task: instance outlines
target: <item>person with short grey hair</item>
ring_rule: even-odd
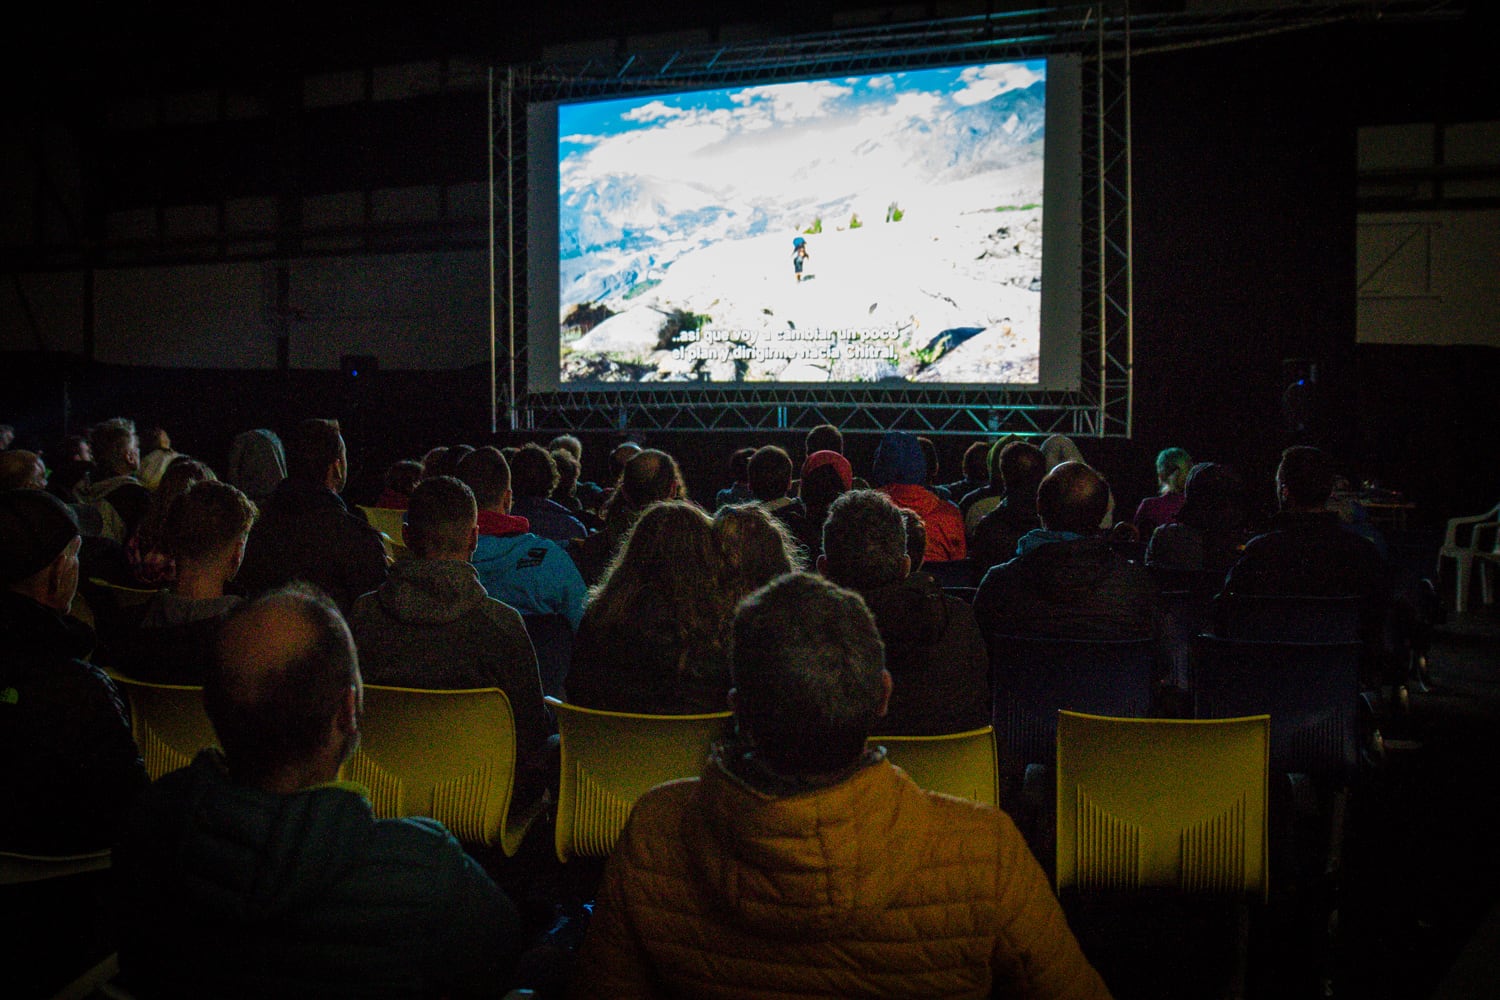
[[[818,571],[839,585],[858,591],[874,616],[886,649],[886,666],[897,682],[881,732],[890,735],[933,735],[964,731],[989,724],[991,712],[987,650],[971,609],[963,599],[946,594],[932,576],[914,571],[906,519],[919,516],[897,506],[881,492],[857,489],[841,496],[830,508],[824,527],[823,555],[817,560]]]
[[[868,741],[885,711],[893,687],[876,623],[859,595],[818,576],[795,572],[778,578],[740,603],[733,625],[733,706],[737,736],[715,747],[701,777],[659,785],[638,799],[609,860],[570,988],[574,997],[798,997],[993,996],[1040,998],[1105,998],[1109,991],[1082,953],[1045,876],[1009,817],[997,808],[922,790]]]

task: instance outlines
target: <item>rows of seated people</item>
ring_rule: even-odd
[[[810,432],[800,467],[777,445],[736,452],[714,511],[694,504],[673,455],[629,444],[613,452],[606,485],[580,481],[581,445],[568,435],[545,447],[442,447],[390,466],[377,507],[403,511],[398,549],[340,496],[349,478],[346,444],[335,420],[304,420],[283,439],[262,428],[237,437],[224,477],[159,438],[149,477],[132,423],[119,418],[96,426],[89,440],[93,472],[56,489],[39,457],[8,452],[0,497],[0,641],[15,653],[0,672],[0,745],[18,785],[0,831],[0,849],[53,855],[115,844],[128,901],[203,943],[200,959],[169,969],[149,938],[127,933],[121,957],[143,986],[237,970],[262,990],[319,980],[319,960],[360,964],[399,993],[458,992],[505,983],[523,930],[505,897],[438,827],[351,815],[334,780],[358,737],[359,684],[506,690],[516,716],[519,800],[532,802],[557,785],[556,727],[543,693],[588,707],[663,715],[735,709],[738,735],[716,757],[736,789],[753,793],[711,823],[766,822],[757,837],[800,837],[801,814],[764,816],[756,803],[841,794],[881,762],[863,748],[870,733],[939,735],[991,722],[990,636],[1114,639],[1159,637],[1163,589],[1360,596],[1369,642],[1388,654],[1396,588],[1382,553],[1329,508],[1335,478],[1328,457],[1313,448],[1288,449],[1276,474],[1279,513],[1252,533],[1245,484],[1232,468],[1167,449],[1157,460],[1161,491],[1118,526],[1110,486],[1066,438],[977,442],[964,453],[964,479],[937,486],[932,442],[900,431],[883,435],[866,478],[857,477],[832,426]],[[673,951],[667,932],[628,933],[635,893],[659,889],[675,900],[674,921],[713,922],[677,882],[717,859],[679,858],[683,873],[611,871],[601,898],[600,943],[581,956],[580,995],[657,995],[641,983],[666,975],[694,996],[733,992],[732,978],[816,968],[850,914],[829,912],[783,969],[758,945],[795,906],[766,898],[729,935],[755,959],[722,966],[708,948]],[[918,841],[942,823],[979,825],[1003,843],[1005,913],[974,931],[980,951],[946,967],[953,991],[1010,979],[1027,995],[1104,995],[1027,850],[1004,815],[930,817],[907,802]],[[149,792],[120,699],[101,668],[160,682],[205,685],[221,746]],[[243,855],[201,884],[162,875],[185,849],[207,851],[252,835],[296,885],[259,886]],[[939,959],[918,941],[880,974],[854,969],[818,995],[886,994]],[[287,956],[250,973],[210,936],[244,920]],[[356,948],[349,909],[387,906],[390,921],[432,921],[434,932],[392,947],[381,928]],[[284,893],[302,900],[297,932],[328,948],[299,949],[266,922]],[[563,665],[538,663],[541,622],[560,623],[569,637]],[[108,576],[134,587],[83,587],[94,631],[68,615],[81,577]],[[892,836],[893,828],[851,820],[850,838]],[[951,909],[967,888],[927,885]],[[309,794],[299,818],[285,816],[285,795]],[[670,838],[665,813],[638,837]]]

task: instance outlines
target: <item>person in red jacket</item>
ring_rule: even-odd
[[[898,506],[912,510],[921,516],[927,528],[926,564],[963,560],[967,554],[963,517],[955,504],[939,497],[927,487],[927,464],[918,438],[908,432],[893,431],[886,434],[876,448],[871,482]]]

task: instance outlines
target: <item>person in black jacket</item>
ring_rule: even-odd
[[[91,629],[67,615],[76,591],[81,541],[75,520],[65,504],[44,491],[27,489],[0,493],[0,760],[5,761],[4,807],[0,809],[0,850],[47,855],[79,853],[108,847],[123,810],[148,780],[117,691],[101,669],[85,661],[95,644]]]
[[[999,633],[1058,638],[1097,639],[1153,638],[1159,629],[1156,585],[1147,570],[1115,552],[1099,527],[1110,502],[1108,485],[1096,471],[1081,462],[1064,462],[1047,474],[1037,491],[1037,508],[1043,526],[1020,537],[1015,558],[990,568],[981,581],[974,600],[974,615],[987,635]]]
[[[878,490],[856,490],[844,494],[831,504],[823,530],[823,552],[817,562],[819,572],[834,582],[860,594],[873,615],[886,651],[886,664],[894,683],[887,714],[877,727],[883,735],[935,735],[962,731],[990,724],[990,702],[987,653],[972,611],[961,599],[946,595],[933,577],[923,572],[912,573],[903,511]]]
[[[240,592],[252,597],[297,579],[313,583],[331,596],[346,615],[357,597],[378,587],[387,577],[387,564],[381,535],[361,516],[351,512],[339,495],[347,482],[347,453],[337,420],[308,419],[300,423],[287,442],[288,475],[263,503],[260,517],[251,532],[237,581]]]

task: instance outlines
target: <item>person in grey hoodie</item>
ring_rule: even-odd
[[[470,560],[478,539],[477,505],[470,487],[451,476],[423,479],[411,496],[405,531],[410,557],[396,561],[384,585],[356,599],[350,621],[364,679],[371,684],[428,689],[501,688],[510,700],[517,733],[517,801],[530,801],[545,788],[551,720],[544,702],[535,653],[519,612],[487,595]]]

